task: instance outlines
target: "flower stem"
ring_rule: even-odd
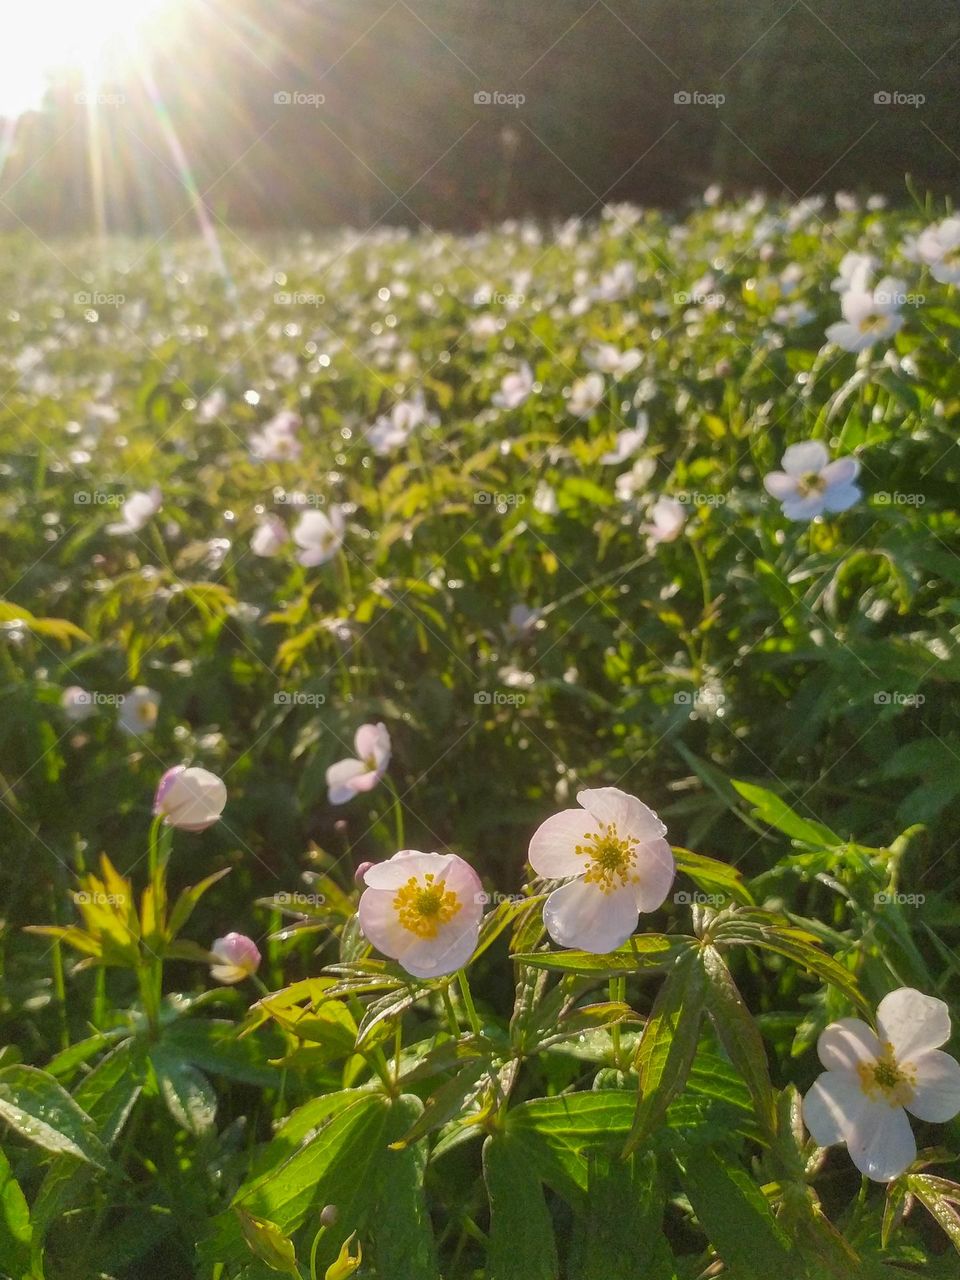
[[[393,804],[395,836],[397,851],[403,850],[405,846],[405,834],[401,798],[391,778],[385,774],[383,779],[393,798]]]
[[[457,973],[458,982],[473,1034],[478,1040],[482,1038],[482,1031],[470,988],[465,969],[460,969]]]

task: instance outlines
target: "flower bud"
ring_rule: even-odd
[[[236,932],[232,932],[215,940],[211,946],[210,951],[215,961],[211,966],[211,976],[217,981],[227,984],[237,983],[256,972],[261,962],[261,954],[251,938]]]
[[[227,799],[227,790],[222,780],[204,768],[177,766],[170,769],[163,775],[156,791],[153,811],[155,816],[162,816],[167,825],[186,831],[199,832],[213,825],[220,817]]]

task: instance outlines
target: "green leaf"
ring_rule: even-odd
[[[189,919],[195,907],[207,890],[228,874],[232,868],[226,867],[201,880],[198,884],[184,889],[180,894],[171,912],[167,927],[167,934],[170,939],[175,939]]]
[[[570,1280],[675,1280],[677,1273],[662,1230],[664,1194],[658,1178],[656,1158],[651,1151],[641,1155],[636,1153],[625,1161],[605,1153],[593,1154],[588,1159],[586,1207],[577,1217],[569,1267]]]
[[[436,1246],[423,1186],[426,1158],[425,1143],[399,1150],[389,1149],[383,1153],[374,1190],[375,1209],[371,1216],[373,1274],[384,1277],[401,1276],[406,1280],[440,1280]],[[423,1112],[423,1106],[415,1096],[407,1095],[393,1102],[387,1126],[387,1139],[404,1132],[408,1141]]]
[[[633,1126],[623,1154],[629,1153],[647,1138],[663,1117],[671,1101],[683,1088],[695,1056],[705,999],[706,977],[698,952],[688,949],[675,964],[660,990],[645,1026],[638,1046],[635,1065],[639,1075],[639,1093]]]
[[[520,1141],[507,1132],[488,1137],[483,1148],[484,1178],[490,1205],[490,1223],[486,1275],[489,1280],[558,1280],[559,1268],[552,1224],[537,1170]]]
[[[741,1280],[792,1280],[800,1274],[789,1240],[777,1223],[759,1187],[742,1169],[725,1163],[717,1152],[708,1148],[700,1148],[681,1162],[681,1182],[702,1228],[726,1265]]]
[[[234,1023],[221,1019],[182,1018],[165,1028],[161,1043],[174,1056],[204,1071],[260,1087],[270,1087],[278,1085],[281,1074],[278,1068],[270,1065],[265,1058],[281,1055],[282,1047],[278,1035],[272,1045],[263,1031],[240,1039]]]
[[[706,999],[708,1011],[721,1043],[748,1086],[762,1128],[772,1135],[776,1128],[776,1108],[765,1048],[756,1022],[747,1008],[722,957],[714,946],[704,947],[701,957],[707,979]]]
[[[107,1168],[108,1154],[97,1134],[94,1122],[62,1087],[49,1074],[32,1067],[17,1065],[0,1070],[0,1117],[23,1137],[53,1153],[71,1155],[100,1168]]]
[[[794,839],[818,848],[838,846],[844,842],[824,824],[803,818],[794,811],[787,803],[774,793],[762,787],[733,779],[732,783],[738,793],[752,804],[754,816]]]
[[[735,901],[751,906],[754,900],[739,871],[728,864],[693,852],[682,847],[674,846],[673,851],[678,871],[684,872],[705,892],[719,891]]]
[[[21,1189],[14,1177],[5,1155],[0,1149],[0,1267],[19,1274],[27,1270],[30,1265],[31,1226],[28,1205]]]
[[[176,1056],[168,1047],[161,1043],[151,1050],[151,1060],[156,1074],[161,1096],[170,1114],[178,1125],[199,1137],[212,1132],[215,1126],[217,1106],[217,1097],[212,1085],[199,1070]]]
[[[595,954],[583,951],[539,952],[515,955],[512,959],[535,968],[596,978],[618,977],[627,974],[669,968],[683,953],[696,944],[693,938],[651,934],[634,936],[614,952],[603,954]]]
[[[907,1190],[921,1202],[946,1234],[956,1250],[960,1254],[960,1185],[941,1178],[925,1174],[908,1174],[905,1180]]]

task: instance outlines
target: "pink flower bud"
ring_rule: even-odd
[[[207,770],[197,767],[175,766],[167,771],[161,779],[156,791],[153,811],[155,816],[162,816],[166,824],[182,830],[200,832],[213,825],[220,817],[227,800],[227,790],[222,780]]]
[[[355,872],[355,879],[358,883],[363,884],[365,873],[375,864],[371,861],[365,861],[358,865]]]
[[[261,954],[251,938],[236,932],[232,932],[214,941],[210,949],[211,954],[216,962],[211,965],[211,976],[217,981],[227,984],[237,983],[256,972],[261,962]]]

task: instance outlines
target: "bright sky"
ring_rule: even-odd
[[[0,116],[14,116],[40,105],[52,71],[62,67],[84,70],[89,88],[94,89],[105,69],[133,56],[138,36],[145,36],[148,22],[164,10],[171,10],[178,0],[25,0],[7,23],[0,47]]]

